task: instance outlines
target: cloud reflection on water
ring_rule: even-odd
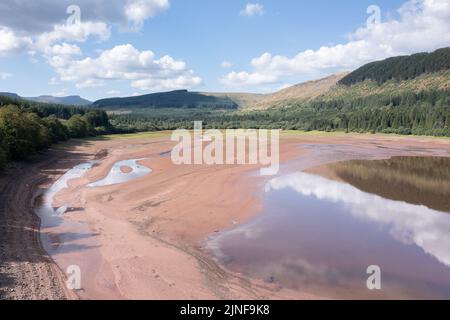
[[[415,244],[447,266],[450,266],[450,214],[433,210],[423,206],[385,199],[379,196],[363,192],[348,184],[330,180],[325,178],[302,172],[292,174],[272,179],[266,184],[265,191],[278,190],[289,188],[305,196],[313,196],[320,200],[324,200],[345,205],[353,216],[359,219],[375,222],[387,228],[392,236],[397,240],[407,244]]]

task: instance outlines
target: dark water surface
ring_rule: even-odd
[[[328,166],[343,183],[304,172],[297,172],[280,176],[269,181],[265,186],[264,203],[264,213],[248,223],[217,235],[210,239],[206,245],[228,269],[284,287],[334,298],[390,298],[450,299],[450,214],[446,212],[450,207],[450,159],[427,157],[400,157],[389,160],[359,160],[344,162]],[[381,268],[381,290],[367,290],[367,267],[375,264]]]

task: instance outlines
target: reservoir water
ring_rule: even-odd
[[[399,157],[388,160],[370,160],[348,161],[327,166],[325,172],[332,172],[333,179],[300,171],[282,175],[267,182],[264,192],[264,211],[252,221],[214,236],[207,241],[206,246],[227,269],[251,277],[282,287],[304,291],[326,297],[339,298],[387,298],[450,299],[450,214],[446,212],[450,205],[450,162],[449,158],[423,157]],[[370,275],[366,272],[369,266],[378,266],[381,271],[381,290],[369,290],[366,283]]]

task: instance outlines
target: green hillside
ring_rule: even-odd
[[[389,58],[382,61],[378,61],[367,64],[349,74],[339,81],[339,84],[347,85],[347,86],[359,83],[367,80],[371,80],[381,84],[391,80],[397,80],[397,81],[413,79],[425,73],[432,73],[450,69],[450,47],[439,49],[431,53],[419,53],[408,56],[402,56]]]
[[[450,70],[443,70],[435,73],[426,73],[416,77],[413,79],[398,81],[399,80],[392,80],[386,81],[380,84],[372,80],[366,80],[350,86],[342,85],[338,85],[319,97],[318,100],[347,99],[360,98],[369,96],[382,94],[389,95],[413,93],[419,93],[426,90],[443,91],[450,90]]]
[[[151,109],[168,108],[197,108],[220,109],[236,109],[239,105],[228,97],[215,96],[194,92],[190,92],[186,90],[176,90],[176,91],[157,93],[139,96],[120,98],[112,98],[99,100],[93,103],[93,107],[110,109],[123,108],[131,109],[136,108],[147,108]]]

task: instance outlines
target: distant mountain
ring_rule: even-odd
[[[261,110],[271,108],[283,107],[292,103],[304,102],[315,98],[326,93],[333,87],[337,85],[338,81],[349,73],[338,74],[332,75],[322,79],[297,84],[273,93],[266,94],[244,93],[216,93],[204,92],[201,94],[205,95],[232,100],[238,105],[239,109],[252,110]]]
[[[92,102],[88,100],[84,99],[79,96],[56,97],[48,95],[44,95],[37,97],[22,97],[15,93],[5,92],[0,92],[0,96],[5,96],[13,99],[22,100],[34,101],[34,102],[54,104],[68,105],[79,106],[87,106],[92,104]]]
[[[339,84],[346,85],[353,85],[367,80],[371,80],[381,84],[391,80],[395,80],[400,81],[413,79],[426,73],[432,73],[450,69],[450,47],[439,49],[431,53],[418,53],[408,56],[401,56],[393,57],[380,61],[373,62],[365,65],[347,75],[339,81]]]
[[[174,91],[150,94],[138,96],[119,98],[114,98],[102,99],[94,102],[91,106],[98,108],[155,108],[199,108],[222,109],[237,109],[239,105],[228,97],[221,97],[195,92],[190,92],[186,90],[178,90]]]
[[[47,103],[59,104],[68,105],[87,106],[92,104],[92,102],[83,98],[79,96],[73,95],[75,96],[57,97],[46,95],[42,95],[44,96],[34,97],[26,97],[23,99],[34,101],[36,102]]]
[[[16,100],[23,99],[20,96],[14,93],[6,92],[0,92],[0,96],[4,96],[12,99],[18,99]]]
[[[236,103],[239,107],[241,109],[248,109],[250,108],[263,99],[267,96],[266,94],[244,93],[220,93],[206,92],[202,92],[203,95],[211,96],[220,98],[229,99]]]
[[[248,110],[273,108],[288,105],[293,102],[307,101],[326,93],[342,79],[347,73],[333,75],[314,81],[310,81],[292,86],[271,94],[237,93],[191,92],[184,90],[180,90],[132,97],[100,99],[92,104],[93,107],[109,109],[116,109],[121,108],[125,109],[140,108],[186,108],[203,107],[215,109],[244,109]]]

